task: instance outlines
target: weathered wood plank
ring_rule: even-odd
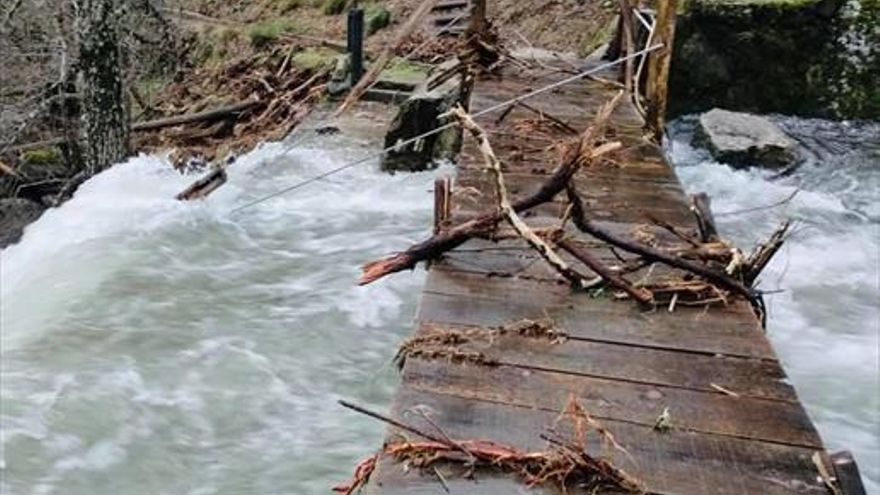
[[[718,386],[744,396],[774,399],[795,402],[797,398],[778,362],[768,360],[726,356],[714,356],[638,346],[571,339],[561,345],[539,339],[531,339],[508,335],[498,335],[490,342],[464,343],[460,349],[479,352],[495,362],[530,369],[543,370],[576,375],[635,382],[645,384],[714,392]],[[422,320],[422,328],[449,327],[433,320]]]
[[[430,272],[425,288],[425,293],[453,296],[461,296],[470,300],[477,299],[498,300],[521,303],[525,305],[546,307],[551,306],[566,305],[586,315],[594,314],[614,314],[624,316],[638,316],[646,311],[629,300],[613,300],[606,297],[594,298],[584,291],[573,290],[569,286],[538,281],[499,277],[488,277],[481,275],[444,271]],[[708,313],[722,315],[731,321],[752,322],[756,320],[747,302],[737,299],[731,299],[726,305],[720,304],[713,305],[710,311],[703,307],[681,307],[666,316],[670,319],[699,316]],[[476,255],[474,262],[479,264],[480,258]],[[654,314],[663,312],[654,310]]]
[[[603,424],[627,450],[633,460],[618,452],[600,447],[595,436],[588,446],[593,455],[605,455],[618,465],[645,482],[651,493],[685,495],[695,494],[740,495],[745,493],[778,494],[824,494],[825,490],[816,479],[811,460],[812,449],[753,442],[679,430],[661,434],[639,425],[607,420]],[[421,392],[404,385],[398,392],[392,414],[399,418],[406,411],[416,408],[428,414],[432,421],[452,438],[476,438],[489,439],[531,451],[543,450],[547,447],[538,435],[556,423],[558,413]],[[387,469],[377,474],[375,482],[383,485],[382,494],[403,493],[444,493],[434,477],[424,477],[416,471],[405,475],[398,469]],[[482,487],[478,473],[477,484],[472,484],[470,494],[495,494],[516,492],[497,492],[498,488],[508,489],[514,485],[489,481]],[[433,427],[415,414],[407,414],[408,421],[426,429]],[[430,484],[439,491],[432,492],[422,484]]]
[[[718,435],[746,438],[811,448],[821,448],[821,440],[800,404],[730,396],[720,392],[703,392],[519,368],[512,366],[494,366],[458,365],[442,361],[428,361],[416,358],[407,360],[402,379],[408,386],[421,391],[555,412],[560,411],[572,394],[595,418],[632,422],[651,428],[664,407],[669,407],[676,428]]]

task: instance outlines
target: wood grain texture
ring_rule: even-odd
[[[431,429],[412,409],[418,408],[452,438],[494,440],[532,451],[548,448],[538,436],[554,423],[569,397],[573,396],[627,448],[632,458],[600,450],[597,438],[588,445],[592,453],[612,456],[615,464],[645,481],[651,493],[675,495],[825,494],[810,456],[824,447],[749,305],[740,299],[708,307],[646,310],[631,302],[574,291],[520,239],[495,241],[471,239],[432,264],[416,315],[416,336],[449,331],[473,336],[458,349],[480,353],[496,365],[457,364],[441,359],[407,358],[391,414]],[[645,139],[644,123],[629,102],[615,109],[607,139],[624,142],[624,148],[603,165],[580,170],[574,179],[595,222],[618,236],[650,235],[663,247],[677,242],[667,231],[646,224],[645,210],[687,231],[696,227],[683,190],[662,149]],[[560,152],[553,141],[570,139],[570,133],[534,111],[516,108],[499,121],[497,113],[478,118],[505,168],[505,179],[512,199],[527,197],[552,173]],[[577,129],[586,125],[616,89],[598,82],[585,80],[529,100],[529,105]],[[494,208],[494,192],[475,144],[468,138],[460,158],[451,214],[452,224]],[[565,77],[538,69],[527,73],[505,69],[501,76],[485,76],[476,84],[471,107],[474,112]],[[439,467],[451,494],[562,494],[558,487],[527,488],[515,475],[479,470],[474,479],[462,479],[462,467],[446,465]],[[383,458],[366,493],[382,495],[447,493],[433,471],[404,470],[402,465]],[[561,343],[497,330],[523,319],[548,319],[569,338]],[[567,200],[561,195],[522,216],[532,228],[556,227]],[[635,257],[611,251],[605,244],[569,228],[573,241],[605,264],[621,265]],[[629,280],[656,281],[683,275],[673,267],[657,266],[629,274]],[[669,408],[675,429],[666,435],[651,428],[664,408]],[[507,236],[514,233],[503,225],[495,235]]]

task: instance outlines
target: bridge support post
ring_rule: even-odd
[[[674,42],[675,26],[678,0],[659,0],[656,17],[654,43],[663,45],[650,56],[648,63],[648,76],[646,88],[646,96],[648,101],[647,116],[647,126],[653,134],[655,141],[661,143],[663,138],[668,95],[668,81]]]
[[[469,38],[475,35],[482,36],[485,34],[487,27],[487,8],[486,4],[487,0],[472,0],[470,26],[469,24],[468,32]]]

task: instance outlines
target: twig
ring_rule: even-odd
[[[649,290],[642,288],[635,287],[623,278],[617,275],[586,251],[581,249],[569,240],[563,239],[557,242],[560,247],[571,254],[576,258],[583,263],[613,287],[623,291],[635,300],[643,304],[649,304],[653,302],[653,295]]]
[[[701,242],[706,243],[715,242],[720,240],[714,218],[712,214],[710,204],[711,204],[709,196],[704,191],[691,196],[691,205],[690,210],[696,218]]]
[[[367,409],[341,399],[337,402],[344,407],[394,426],[400,429],[417,435],[421,437],[447,446],[459,450],[455,443],[441,437],[423,431],[413,426],[404,423],[395,419]]]
[[[791,226],[791,220],[785,220],[771,236],[771,237],[755,250],[755,252],[745,261],[743,270],[745,282],[750,285],[754,283],[757,278],[786,240]]]
[[[753,291],[728,275],[691,261],[675,257],[653,248],[620,237],[600,227],[586,217],[582,201],[573,185],[569,185],[567,189],[570,201],[574,204],[572,215],[573,222],[578,229],[614,246],[631,253],[640,255],[647,260],[661,262],[705,278],[712,283],[716,283],[744,297],[757,307],[761,306]]]
[[[524,102],[520,101],[516,103],[523,108],[537,114],[542,118],[546,118],[564,130],[572,134],[578,134],[578,131],[565,122],[558,118],[550,114],[545,111],[538,109]]]

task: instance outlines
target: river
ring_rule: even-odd
[[[0,252],[0,349],[2,353],[0,490],[4,495],[185,494],[319,494],[348,477],[355,462],[380,444],[383,426],[337,406],[341,397],[384,410],[393,391],[396,374],[390,362],[398,342],[409,334],[424,271],[400,274],[364,288],[355,285],[361,263],[400,248],[428,233],[432,182],[439,172],[385,176],[371,163],[237,213],[234,207],[365,154],[365,144],[330,135],[298,142],[291,149],[269,144],[241,158],[230,170],[230,182],[204,202],[180,204],[172,197],[194,179],[178,175],[159,157],[140,155],[93,178],[65,206],[48,212],[27,230],[21,242]],[[784,291],[769,296],[769,333],[811,415],[830,447],[854,450],[872,493],[879,493],[878,398],[878,244],[880,169],[877,149],[863,142],[878,130],[817,121],[785,120],[787,130],[801,134],[814,159],[789,178],[771,181],[758,172],[734,171],[709,161],[704,153],[687,145],[687,120],[675,126],[672,153],[687,189],[709,191],[720,213],[778,201],[798,187],[803,189],[786,207],[718,217],[724,234],[745,247],[769,232],[782,214],[800,219],[796,234],[764,276],[764,289]]]

